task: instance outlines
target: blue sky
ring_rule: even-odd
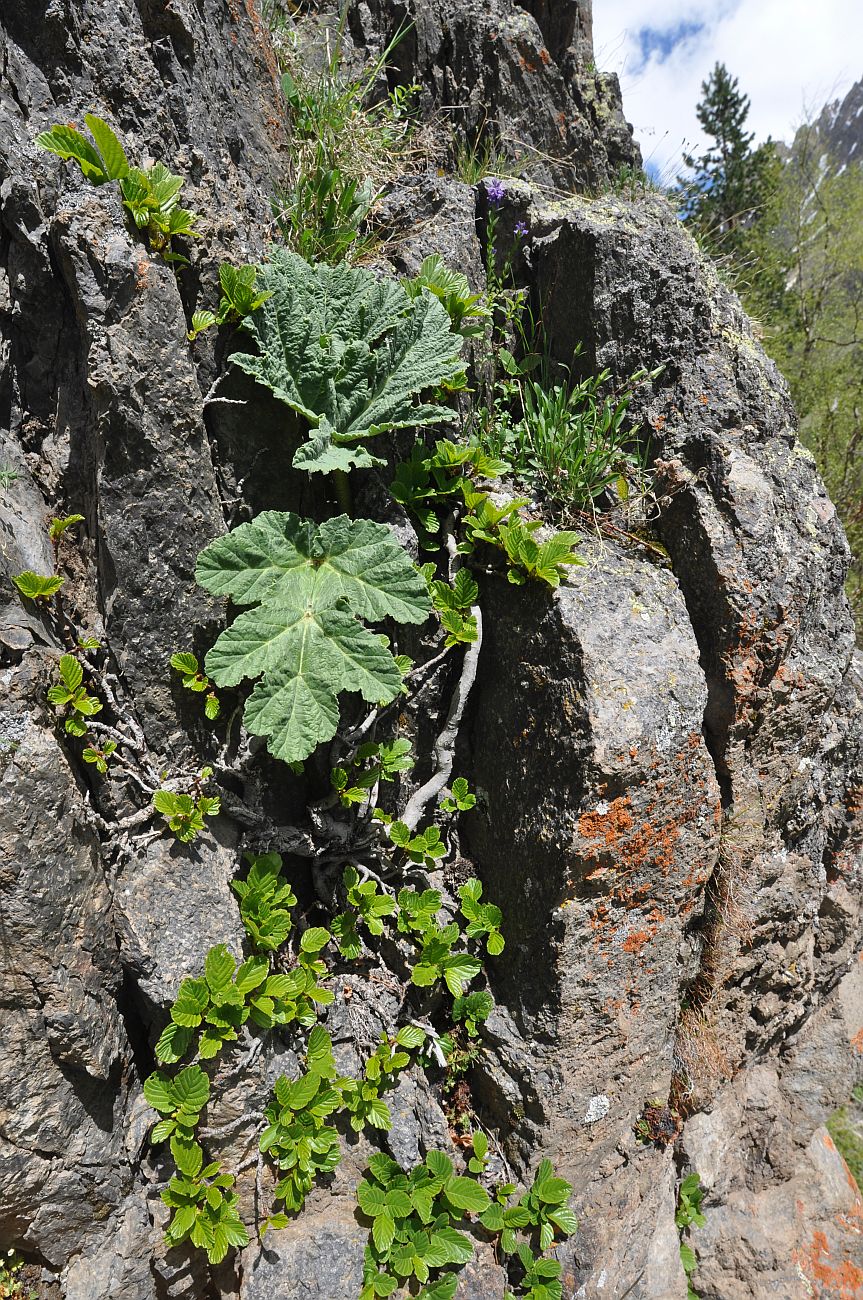
[[[863,77],[863,0],[787,0],[616,0],[594,0],[594,40],[597,66],[620,74],[625,114],[633,124],[650,171],[667,179],[676,175],[684,148],[699,152],[701,137],[695,111],[702,85],[717,61],[723,61],[752,100],[749,125],[759,139],[789,139],[808,111],[819,112],[825,102],[842,96],[853,82]]]

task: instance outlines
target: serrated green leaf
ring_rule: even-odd
[[[390,1214],[385,1209],[374,1218],[372,1230],[372,1239],[377,1250],[382,1253],[387,1252],[392,1245],[395,1237],[395,1224]]]
[[[551,1177],[544,1180],[537,1189],[539,1200],[545,1204],[558,1205],[567,1200],[572,1190],[572,1185],[562,1179]]]
[[[209,1097],[209,1078],[199,1066],[193,1064],[180,1071],[171,1082],[169,1091],[176,1107],[192,1112],[199,1112],[206,1104]]]
[[[467,1236],[452,1227],[444,1226],[435,1230],[431,1237],[432,1245],[436,1250],[434,1267],[439,1267],[446,1264],[455,1264],[460,1265],[470,1262],[474,1254],[474,1244]],[[431,1265],[433,1261],[427,1256],[427,1262]]]
[[[390,702],[401,690],[402,676],[390,652],[357,620],[390,617],[403,622],[421,622],[430,608],[422,579],[387,527],[366,520],[352,521],[343,515],[318,527],[293,515],[267,512],[204,550],[198,558],[198,581],[209,590],[245,604],[263,600],[259,608],[243,613],[218,640],[207,656],[207,671],[219,685],[237,685],[243,678],[264,675],[246,705],[245,720],[250,731],[267,737],[271,752],[289,763],[301,760],[334,734],[338,719],[337,694],[355,690],[371,703]]]
[[[169,1064],[177,1063],[185,1054],[188,1049],[192,1036],[192,1029],[171,1022],[164,1029],[156,1045],[155,1051],[156,1059]]]
[[[417,1026],[412,1025],[402,1026],[397,1033],[396,1038],[396,1043],[401,1046],[412,1050],[421,1047],[425,1040],[426,1036],[425,1031]]]
[[[224,991],[231,982],[236,966],[235,960],[223,943],[210,948],[205,959],[205,978],[208,986],[213,993]]]
[[[203,1015],[209,1004],[209,990],[205,981],[196,979],[186,979],[181,984],[176,1001],[171,1009],[171,1017],[176,1024],[192,1028],[200,1024]]]
[[[504,1227],[504,1216],[503,1207],[495,1203],[491,1203],[488,1207],[481,1215],[480,1221],[487,1230],[493,1233],[497,1233],[502,1231]]]
[[[481,962],[477,959],[464,954],[455,954],[443,959],[443,974],[446,985],[454,997],[459,996],[463,993],[465,987],[481,970]]]
[[[97,146],[104,164],[104,169],[108,178],[118,180],[127,175],[129,171],[129,164],[120,141],[108,124],[94,114],[89,113],[84,115],[84,120]]]
[[[270,264],[259,269],[260,285],[272,295],[244,324],[257,344],[257,355],[237,353],[231,359],[307,420],[314,430],[324,421],[332,430],[332,445],[350,443],[391,429],[419,426],[453,418],[447,408],[415,402],[415,395],[461,373],[461,340],[451,332],[448,314],[435,298],[422,296],[411,303],[400,286],[363,269],[309,263],[287,250],[275,250]]]
[[[38,575],[31,571],[25,571],[20,574],[13,576],[12,581],[23,596],[30,599],[50,599],[62,586],[64,582],[63,577]]]
[[[238,968],[235,979],[236,986],[244,996],[262,984],[269,975],[269,964],[265,958],[251,957]]]
[[[190,1231],[196,1219],[197,1211],[195,1206],[182,1206],[177,1208],[171,1222],[171,1234],[173,1240],[179,1241]]]
[[[35,136],[37,144],[65,160],[73,160],[77,162],[85,178],[97,185],[104,183],[110,179],[100,154],[91,142],[73,127],[65,124],[59,124]]]
[[[75,656],[65,654],[60,657],[59,672],[64,685],[69,692],[75,692],[81,684],[83,679],[83,667]]]
[[[366,1180],[362,1180],[357,1187],[357,1201],[363,1213],[373,1218],[385,1212],[387,1208],[386,1195],[382,1188],[370,1183]]]
[[[159,1072],[155,1072],[144,1081],[143,1090],[144,1096],[151,1107],[163,1114],[171,1114],[176,1108],[177,1104],[172,1095],[171,1081],[164,1075]]]
[[[179,1171],[188,1177],[195,1178],[201,1170],[203,1163],[203,1154],[200,1145],[193,1141],[189,1142],[181,1140],[178,1136],[173,1136],[170,1143],[173,1159]]]
[[[472,1178],[464,1177],[454,1177],[449,1180],[444,1189],[446,1197],[456,1208],[476,1213],[482,1213],[487,1210],[490,1204],[490,1199],[484,1188]]]
[[[170,659],[171,666],[181,673],[188,675],[196,675],[199,671],[199,664],[195,655],[187,652],[173,654]]]
[[[572,1235],[577,1231],[578,1223],[577,1217],[573,1211],[562,1206],[548,1213],[549,1219],[566,1235]]]
[[[329,941],[331,937],[329,931],[322,927],[312,927],[304,932],[300,944],[301,952],[316,953],[323,949]]]
[[[174,1121],[170,1119],[166,1119],[160,1121],[154,1125],[150,1133],[150,1140],[153,1145],[158,1145],[169,1137],[175,1131],[176,1125]]]

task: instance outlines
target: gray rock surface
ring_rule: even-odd
[[[861,1075],[863,1032],[860,901],[863,678],[842,589],[848,548],[810,458],[797,443],[788,395],[741,312],[662,201],[597,195],[622,164],[638,164],[613,81],[594,72],[588,1],[364,0],[349,7],[353,53],[377,52],[405,18],[415,25],[395,53],[398,80],[423,85],[426,107],[454,113],[468,138],[488,122],[490,137],[536,158],[530,181],[509,180],[501,219],[530,225],[519,273],[541,306],[555,358],[618,376],[664,364],[664,374],[638,391],[656,473],[653,527],[665,548],[585,540],[585,564],[554,594],[489,579],[481,666],[458,757],[480,800],[462,826],[458,870],[476,870],[507,917],[507,952],[491,969],[496,1003],[471,1080],[474,1103],[521,1180],[547,1155],[574,1185],[580,1231],[560,1250],[565,1300],[684,1300],[675,1211],[678,1178],[693,1167],[704,1181],[707,1227],[691,1232],[698,1292],[709,1300],[852,1293],[863,1287],[859,1199],[822,1123]],[[184,337],[193,309],[213,301],[217,262],[259,257],[269,231],[268,193],[283,164],[274,63],[251,2],[58,0],[42,7],[6,0],[0,20],[0,463],[20,476],[0,490],[0,1241],[47,1270],[52,1300],[161,1300],[165,1297],[354,1299],[366,1236],[352,1193],[374,1147],[346,1141],[344,1162],[296,1221],[211,1270],[197,1253],[164,1247],[166,1159],[146,1143],[151,1115],[140,1090],[175,987],[216,941],[240,955],[242,939],[230,883],[244,847],[283,847],[305,911],[314,905],[302,834],[304,788],[249,746],[243,781],[224,787],[225,811],[193,847],[181,850],[147,814],[139,783],[122,771],[99,781],[53,718],[44,696],[69,632],[62,619],[19,601],[8,579],[22,569],[51,570],[46,521],[75,510],[86,519],[58,551],[65,615],[106,644],[107,719],[136,739],[140,770],[192,774],[225,755],[166,670],[172,651],[209,646],[222,611],[193,584],[196,551],[229,524],[263,507],[323,509],[317,487],[300,496],[273,405],[204,406],[222,361],[205,337],[191,348]],[[154,154],[189,177],[188,203],[203,214],[191,267],[175,275],[129,230],[112,187],[95,188],[32,143],[35,132],[93,109],[115,124],[135,161]],[[276,1077],[299,1068],[290,1036],[241,1042],[218,1063],[204,1139],[237,1176],[241,1210],[250,1225],[265,1210],[273,1179],[255,1160],[260,1112]],[[480,285],[486,204],[482,190],[431,170],[397,180],[383,208],[398,237],[385,255],[401,273],[435,250]],[[366,981],[339,973],[328,1018],[343,1069],[356,1069],[398,1007],[399,982],[382,967]],[[407,1164],[453,1139],[435,1074],[407,1076],[390,1098],[395,1121],[387,1149]],[[671,1102],[682,1114],[674,1145],[642,1143],[633,1130],[646,1105]],[[458,1296],[503,1297],[505,1276],[482,1241]],[[436,731],[447,682],[428,693],[420,728]],[[552,198],[545,183],[580,193]]]

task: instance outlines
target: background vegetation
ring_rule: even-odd
[[[847,586],[860,637],[863,633],[863,248],[863,169],[848,146],[838,149],[830,132],[831,111],[801,125],[790,148],[767,142],[753,149],[753,136],[744,130],[750,102],[724,67],[719,64],[703,86],[698,115],[711,144],[700,158],[686,157],[689,170],[679,183],[683,219],[718,263],[761,328],[765,347],[787,378],[799,413],[801,438],[814,455],[847,532],[853,555]]]

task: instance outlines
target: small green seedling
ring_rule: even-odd
[[[465,778],[459,777],[453,783],[451,789],[451,795],[441,799],[440,806],[443,812],[451,814],[468,811],[474,808],[476,804],[476,796],[470,792],[468,783]]]
[[[347,866],[343,874],[343,879],[349,911],[341,913],[334,918],[331,927],[341,953],[347,960],[356,960],[362,953],[362,944],[357,927],[360,921],[373,936],[380,936],[384,930],[383,918],[393,915],[397,909],[396,899],[388,894],[379,892],[375,880],[361,881],[359,873],[353,866]]]
[[[38,575],[31,571],[25,571],[12,577],[13,582],[23,597],[37,601],[49,602],[64,584],[64,578],[53,575],[49,576]]]
[[[478,879],[472,878],[460,887],[458,892],[461,899],[461,912],[469,922],[466,933],[469,938],[480,938],[486,935],[486,947],[489,955],[497,956],[504,950],[505,942],[500,932],[502,917],[500,909],[492,904],[484,904],[479,901],[484,888]]]
[[[473,1038],[478,1037],[478,1025],[488,1019],[494,1006],[493,999],[488,991],[483,990],[472,992],[454,999],[452,1011],[454,1021],[458,1024],[463,1024],[468,1037]]]
[[[674,1221],[680,1232],[680,1257],[687,1279],[688,1292],[686,1300],[700,1300],[692,1285],[691,1278],[697,1267],[698,1261],[694,1250],[683,1238],[683,1233],[692,1227],[703,1228],[707,1223],[701,1207],[705,1189],[701,1186],[700,1175],[694,1171],[682,1180],[678,1192],[678,1205]]]
[[[158,161],[142,169],[130,166],[121,142],[108,124],[94,114],[86,114],[84,120],[93,138],[92,143],[72,125],[60,124],[36,136],[36,143],[63,159],[76,162],[87,180],[97,186],[113,180],[118,182],[123,203],[137,227],[145,232],[153,250],[161,255],[165,261],[186,264],[187,260],[171,249],[171,240],[176,236],[197,237],[194,225],[198,219],[195,213],[179,206],[177,198],[185,180]]]
[[[441,830],[434,825],[414,835],[402,821],[392,821],[387,827],[387,834],[393,845],[404,852],[408,860],[418,865],[423,865],[433,870],[439,860],[446,855],[447,849],[441,838]]]
[[[74,514],[62,518],[56,517],[52,518],[49,528],[49,537],[55,548],[61,536],[71,527],[79,523],[84,521],[84,516],[80,514]]]
[[[79,737],[86,735],[88,728],[87,719],[100,712],[102,708],[102,704],[97,697],[88,694],[83,684],[83,668],[75,655],[62,655],[59,664],[60,682],[48,689],[47,696],[48,701],[60,710],[69,712],[69,716],[65,719],[64,728],[67,734]]]
[[[193,313],[191,329],[188,334],[189,341],[194,341],[198,334],[213,326],[228,323],[239,324],[272,296],[272,291],[258,291],[256,286],[257,268],[253,265],[234,266],[224,262],[220,267],[219,274],[222,294],[218,312],[203,310]]]
[[[381,781],[392,782],[398,773],[412,769],[415,761],[410,757],[411,743],[403,738],[389,742],[368,742],[360,746],[348,767],[335,767],[331,773],[331,784],[338,793],[340,803],[344,808],[364,803],[368,800],[370,792]]]
[[[205,828],[204,818],[208,816],[217,816],[220,810],[220,799],[216,797],[196,796],[159,789],[153,796],[153,805],[156,811],[162,814],[171,830],[179,841],[186,843],[193,841]]]
[[[183,652],[172,655],[170,661],[172,667],[180,674],[183,687],[195,693],[206,693],[205,704],[205,715],[209,721],[215,721],[220,715],[220,702],[208,676],[200,670],[199,662],[194,654]]]
[[[282,876],[282,858],[276,853],[261,855],[246,853],[246,859],[250,865],[246,880],[233,880],[232,888],[239,898],[241,919],[256,949],[274,953],[286,942],[292,928],[292,910],[298,902],[290,884]]]
[[[117,744],[113,741],[106,741],[101,747],[89,746],[83,749],[82,758],[86,763],[94,765],[100,774],[106,774],[108,769],[108,761],[116,750]]]
[[[472,1135],[472,1155],[468,1161],[468,1168],[470,1172],[478,1175],[484,1173],[489,1163],[488,1148],[488,1138],[482,1130],[476,1130]]]

